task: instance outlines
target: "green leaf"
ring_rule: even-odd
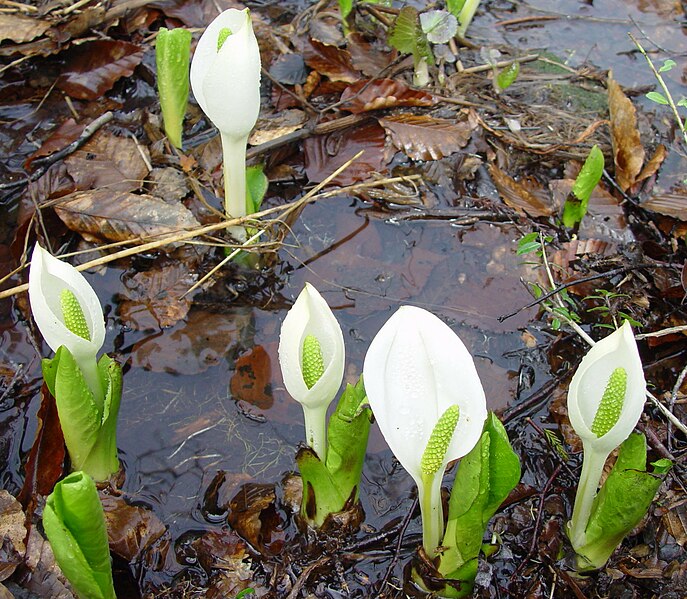
[[[510,492],[517,484],[521,475],[520,463],[510,444],[504,427],[494,414],[490,413],[486,420],[482,437],[473,450],[462,459],[457,472],[450,498],[448,520],[442,546],[446,548],[442,554],[439,569],[445,578],[462,580],[470,585],[475,581],[461,578],[461,568],[477,558],[481,549],[484,535],[489,521]]]
[[[447,0],[446,5],[450,13],[457,17],[458,17],[464,5],[466,0]]]
[[[169,30],[163,27],[159,31],[156,42],[157,84],[165,131],[170,142],[177,148],[182,148],[182,139],[183,121],[187,105],[189,93],[189,66],[191,37],[191,32],[182,28]]]
[[[107,533],[103,510],[94,482],[88,475],[82,472],[74,472],[56,484],[53,492],[48,496],[43,514],[43,526],[59,565],[79,596],[84,599],[115,599]]]
[[[269,181],[267,177],[264,173],[264,164],[246,167],[246,204],[247,214],[253,214],[259,210],[266,193],[269,185]]]
[[[669,105],[669,101],[659,92],[653,91],[646,94],[646,97],[653,102],[663,105]]]
[[[422,30],[426,35],[429,42],[437,44],[442,44],[446,43],[456,35],[458,24],[456,17],[447,11],[441,10],[433,10],[420,14],[420,22]]]
[[[664,60],[663,64],[658,70],[659,73],[669,71],[674,67],[676,66],[676,62],[674,60],[670,59],[665,59],[667,60]]]
[[[677,102],[676,106],[687,107],[687,98],[683,97]]]
[[[402,53],[409,54],[414,54],[417,50],[417,33],[418,27],[417,23],[418,17],[418,13],[416,9],[409,6],[404,6],[400,11],[390,30],[387,40],[388,44]]]
[[[513,84],[519,75],[520,65],[518,62],[513,62],[507,67],[499,72],[496,78],[496,83],[499,90],[505,90]]]
[[[566,200],[562,217],[563,223],[566,227],[574,227],[582,220],[587,211],[588,204],[592,193],[602,176],[604,167],[604,159],[603,154],[596,144],[591,150],[581,170],[576,179],[572,189],[572,198],[570,197]]]
[[[348,384],[330,419],[327,434],[328,441],[326,463],[322,462],[311,448],[301,448],[296,457],[303,482],[303,500],[301,508],[301,515],[315,526],[320,528],[328,515],[342,511],[348,501],[358,501],[360,481],[372,416],[370,408],[365,406],[366,397],[361,377],[355,386]]]
[[[342,21],[344,21],[352,11],[353,4],[353,0],[338,0],[338,3],[340,11]]]
[[[660,475],[665,474],[671,465],[669,460],[659,460],[659,465],[654,474],[646,472],[646,440],[642,433],[633,433],[621,446],[617,460],[605,482],[594,501],[586,532],[585,545],[576,548],[579,569],[584,570],[601,568],[610,557],[614,550],[642,519],[648,510],[662,481]]]

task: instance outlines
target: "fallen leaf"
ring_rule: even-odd
[[[95,100],[103,96],[120,78],[131,76],[135,68],[142,60],[144,52],[143,48],[137,45],[122,41],[108,40],[97,40],[75,46],[66,53],[65,59],[67,66],[58,79],[56,86],[74,98],[88,100]]]
[[[274,79],[280,83],[287,85],[303,84],[306,80],[308,74],[304,60],[301,54],[289,53],[279,57],[269,68],[269,73]]]
[[[36,429],[35,438],[26,462],[24,482],[18,498],[28,513],[33,514],[38,496],[46,496],[53,491],[55,483],[63,476],[66,452],[55,400],[44,383],[41,388],[41,403],[36,418]]]
[[[160,539],[167,533],[167,528],[151,510],[138,506],[129,505],[124,498],[101,494],[101,500],[103,507],[107,526],[108,538],[111,551],[127,562],[131,562],[137,560]]]
[[[662,523],[666,530],[675,540],[679,546],[684,547],[687,543],[687,501],[682,501],[673,506],[664,513],[662,517]]]
[[[242,486],[240,490],[230,503],[230,509],[228,517],[228,523],[241,537],[264,554],[277,555],[285,549],[285,535],[283,531],[283,522],[276,505],[276,496],[274,484],[263,484],[249,483]]]
[[[352,66],[351,57],[347,50],[334,46],[325,44],[311,38],[307,43],[304,44],[303,55],[306,64],[317,71],[322,75],[326,76],[333,81],[343,81],[351,84],[360,78],[360,73]]]
[[[204,29],[219,13],[229,8],[236,7],[232,0],[198,0],[190,2],[187,0],[160,0],[150,3],[150,5],[158,8],[168,17],[179,19],[185,26]]]
[[[208,573],[217,568],[233,574],[237,577],[237,582],[249,580],[251,576],[250,562],[246,544],[233,530],[222,529],[217,531],[213,530],[205,532],[202,536],[194,540],[192,544],[196,552],[199,564]]]
[[[107,188],[108,193],[132,191],[140,188],[149,172],[145,161],[142,157],[134,140],[128,137],[120,137],[101,131],[79,149],[64,160],[69,173],[74,180],[78,190]],[[147,156],[147,148],[143,150]]]
[[[412,89],[404,83],[393,79],[380,79],[376,80],[361,80],[347,87],[340,99],[341,104],[340,108],[355,114],[367,111],[402,106],[432,106],[435,102],[434,97],[426,92]]]
[[[545,203],[530,189],[522,183],[516,181],[500,169],[495,164],[489,165],[489,173],[504,203],[515,210],[522,215],[526,214],[534,218],[550,216],[554,213],[553,207]]]
[[[367,124],[363,123],[355,128],[333,133],[323,136],[310,137],[304,141],[305,167],[309,180],[316,183],[323,181],[336,170],[362,150],[365,153],[330,182],[335,185],[347,185],[368,179],[372,172],[380,172],[385,164],[386,160],[384,155],[385,137],[384,130],[375,122]]]
[[[190,271],[187,262],[175,262],[140,272],[124,279],[125,290],[124,295],[125,299],[119,302],[119,315],[124,324],[136,330],[169,328],[187,316],[194,294],[185,295],[189,289],[198,279],[197,273]]]
[[[286,135],[302,128],[309,118],[304,111],[296,109],[288,109],[275,114],[269,115],[269,117],[258,119],[255,127],[250,136],[249,141],[250,145],[258,145]]]
[[[635,183],[644,163],[645,154],[637,128],[636,109],[613,78],[612,73],[609,73],[608,84],[608,99],[611,129],[611,137],[615,167],[616,180],[620,188],[625,191]]]
[[[76,192],[64,197],[55,208],[55,212],[68,227],[90,241],[105,240],[109,241],[138,240],[144,237],[157,236],[195,228],[200,225],[188,209],[181,204],[171,205],[150,195],[136,195],[124,192],[113,193],[108,189],[97,190]]]
[[[368,77],[378,77],[382,71],[388,67],[398,57],[398,52],[394,49],[389,50],[382,40],[377,39],[376,44],[367,40],[360,32],[351,32],[347,37],[347,48],[350,53],[352,63],[355,69],[359,70]]]
[[[663,144],[659,144],[650,160],[646,163],[637,177],[636,182],[640,182],[656,174],[661,166],[667,155],[667,149]]]
[[[42,144],[38,150],[31,154],[24,164],[25,168],[29,168],[32,161],[38,158],[46,156],[64,148],[77,139],[81,134],[86,125],[77,123],[73,118],[69,118],[57,127]]]
[[[0,538],[2,542],[0,546],[0,581],[4,581],[13,574],[16,568],[23,560],[26,549],[24,542],[27,531],[24,523],[25,519],[21,504],[6,490],[0,488]]]
[[[50,22],[33,17],[26,16],[18,14],[4,13],[0,13],[0,43],[8,39],[18,43],[22,43],[31,41],[45,33],[51,26]]]
[[[161,336],[158,332],[137,342],[134,346],[132,354],[132,362],[134,366],[157,372],[188,375],[201,373],[225,360],[230,352],[234,351],[242,337],[243,329],[250,324],[251,316],[250,311],[237,311],[233,314],[213,314],[198,309],[190,312],[185,321],[180,322],[170,331]]]
[[[401,114],[380,119],[380,123],[388,133],[394,146],[414,160],[438,160],[461,149],[467,145],[474,127],[466,121],[456,122],[435,118],[425,115]]]
[[[673,191],[656,194],[646,201],[641,204],[641,208],[654,212],[675,218],[681,221],[687,221],[687,188],[679,188]]]
[[[56,562],[49,542],[41,536],[36,527],[30,527],[25,558],[21,568],[22,585],[27,591],[35,593],[38,597],[48,597],[52,599],[74,599],[75,595],[71,590],[71,586],[64,576]]]
[[[230,392],[234,399],[247,402],[263,410],[269,409],[273,405],[274,399],[271,392],[271,381],[272,377],[270,356],[261,345],[257,345],[238,358],[235,363],[234,370],[230,383]]]

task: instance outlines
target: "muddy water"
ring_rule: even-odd
[[[360,371],[366,347],[388,316],[401,304],[419,305],[441,316],[460,335],[474,355],[492,409],[501,410],[548,380],[547,370],[525,349],[524,328],[539,341],[547,340],[530,309],[500,324],[497,318],[530,301],[519,279],[529,275],[515,255],[515,242],[523,232],[510,223],[482,223],[460,228],[447,221],[394,221],[366,215],[364,203],[348,198],[330,198],[306,207],[280,255],[272,301],[262,296],[256,301],[227,293],[222,307],[200,301],[185,321],[162,331],[135,332],[124,329],[117,316],[117,297],[125,289],[118,270],[88,275],[108,313],[107,352],[116,347],[116,356],[127,365],[118,443],[126,470],[125,490],[152,507],[176,538],[187,530],[213,526],[202,515],[203,496],[216,471],[223,470],[236,488],[246,482],[276,482],[294,466],[293,456],[303,432],[299,406],[289,399],[282,386],[276,354],[280,321],[306,280],[315,285],[334,309],[344,331],[347,350],[347,380],[353,381]],[[622,1],[564,2],[487,2],[492,12],[478,15],[470,34],[477,42],[502,43],[523,49],[543,48],[568,58],[572,67],[587,61],[602,69],[612,69],[622,85],[652,85],[652,76],[625,33],[629,30],[648,36],[657,61],[680,53],[685,47],[684,31],[674,22],[673,2]],[[20,455],[32,445],[38,399],[39,359],[26,326],[8,300],[0,303],[0,362],[25,365],[27,382],[17,406],[5,400],[0,414],[1,456],[6,464],[0,485],[15,493],[22,482]],[[363,500],[369,523],[376,527],[404,514],[410,502],[411,480],[394,465],[380,435],[373,429],[364,476]],[[229,386],[240,359],[260,371],[261,390],[235,401]],[[678,96],[685,93],[682,65],[665,75]],[[502,21],[530,15],[556,18],[517,25],[500,25]],[[15,209],[10,204],[0,206],[3,223]],[[678,172],[685,162],[671,157],[672,172]]]

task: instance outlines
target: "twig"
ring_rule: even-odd
[[[39,158],[33,161],[33,165],[39,165],[41,166],[26,178],[8,183],[0,184],[0,190],[12,189],[26,185],[37,180],[56,162],[80,148],[97,130],[113,119],[113,112],[109,111],[100,116],[85,127],[78,139],[59,151],[53,153],[49,156],[43,158]]]
[[[386,585],[398,561],[399,561],[403,538],[406,530],[409,524],[413,514],[418,504],[418,497],[416,496],[403,521],[396,544],[393,557],[378,588],[378,593],[381,593]]]
[[[330,556],[324,556],[315,562],[307,566],[301,573],[292,588],[286,599],[296,599],[301,589],[307,581],[308,578],[313,571],[314,570],[324,565],[333,558]]]
[[[661,330],[648,333],[639,334],[634,337],[638,340],[653,337],[661,337],[667,335],[678,333],[685,331],[687,331],[687,325],[681,325],[667,328]]]

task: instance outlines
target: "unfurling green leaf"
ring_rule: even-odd
[[[156,54],[158,90],[166,135],[172,145],[178,148],[182,148],[182,139],[183,121],[187,105],[189,93],[189,71],[191,32],[182,28],[169,30],[163,27],[159,31],[156,41]]]
[[[660,460],[653,473],[646,472],[646,441],[644,435],[639,433],[632,433],[621,446],[617,460],[605,482],[595,498],[586,530],[584,543],[575,548],[578,558],[578,569],[583,570],[591,570],[601,568],[610,557],[614,550],[641,520],[646,513],[662,481],[661,475],[665,474],[671,465],[670,460]]]
[[[623,367],[618,367],[611,374],[592,424],[590,429],[597,437],[601,437],[613,428],[617,422],[621,414],[625,398],[627,386],[627,372]]]
[[[464,581],[464,594],[457,594],[446,586],[450,597],[466,596],[470,594],[477,570],[477,559],[482,548],[483,538],[489,521],[520,479],[521,472],[519,459],[513,450],[504,427],[494,414],[490,413],[485,423],[484,432],[480,440],[473,450],[462,459],[457,472],[450,498],[448,520],[442,545],[444,549],[438,569],[445,578]]]
[[[459,420],[460,413],[458,405],[452,405],[441,416],[433,429],[422,456],[421,462],[422,474],[428,476],[436,474],[442,466],[444,459]]]
[[[43,526],[57,562],[79,597],[83,599],[115,599],[106,525],[102,506],[93,480],[85,472],[74,472],[56,484],[52,493],[48,496],[43,513]]]
[[[603,154],[596,144],[591,150],[575,181],[572,190],[572,198],[570,195],[565,203],[562,220],[566,227],[573,227],[581,221],[586,213],[590,197],[592,193],[602,176],[604,167],[604,159]]]
[[[264,173],[264,165],[254,165],[246,168],[246,188],[247,192],[246,205],[246,214],[253,214],[259,210],[269,185],[269,181],[267,177]]]
[[[514,83],[518,76],[520,71],[520,62],[513,62],[501,71],[500,71],[496,77],[496,84],[499,90],[504,90],[511,86]]]
[[[65,287],[60,294],[60,303],[62,311],[64,323],[67,329],[74,334],[88,341],[91,341],[90,333],[83,310],[78,300],[73,292]]]
[[[302,366],[303,378],[306,385],[310,390],[324,374],[324,362],[319,341],[314,335],[307,335],[304,339],[302,349]]]

